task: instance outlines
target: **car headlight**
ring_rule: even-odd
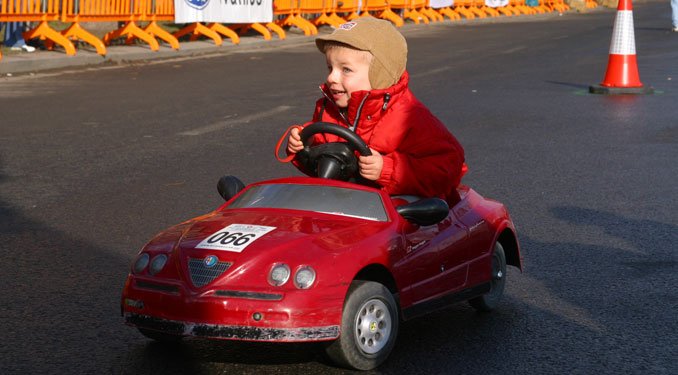
[[[151,275],[154,275],[161,271],[165,265],[167,261],[168,257],[164,254],[160,254],[160,255],[155,256],[152,260],[150,264],[149,271]]]
[[[137,258],[134,263],[133,268],[133,273],[138,274],[140,273],[148,266],[150,257],[147,253],[141,253]]]
[[[297,288],[302,289],[307,289],[311,287],[314,282],[316,278],[316,273],[312,267],[308,266],[301,266],[297,271],[294,278],[294,284]]]
[[[289,266],[281,263],[282,264],[277,264],[272,267],[268,277],[268,282],[273,286],[281,286],[287,282],[291,274]]]

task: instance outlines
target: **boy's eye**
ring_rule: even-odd
[[[353,71],[350,69],[350,68],[344,67],[343,70],[344,73],[349,73]]]

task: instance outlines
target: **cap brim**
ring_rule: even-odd
[[[325,42],[338,42],[349,46],[356,49],[365,51],[369,50],[369,46],[357,39],[346,33],[338,33],[335,31],[334,33],[324,36],[317,37],[315,40],[316,45],[320,52],[325,52]]]

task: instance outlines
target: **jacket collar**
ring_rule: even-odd
[[[409,75],[406,70],[397,83],[385,89],[356,91],[352,93],[347,110],[341,112],[329,93],[328,85],[324,84],[320,87],[327,100],[332,103],[333,109],[337,110],[350,127],[355,131],[355,127],[361,119],[369,115],[373,120],[377,120],[386,109],[399,97],[407,90],[409,81]]]

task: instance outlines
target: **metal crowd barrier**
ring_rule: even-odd
[[[39,38],[43,40],[48,40],[60,44],[65,50],[67,55],[75,55],[75,48],[72,42],[61,34],[50,27],[48,21],[60,21],[62,0],[3,0],[0,4],[0,22],[38,22],[38,26],[24,33],[24,39],[28,40],[35,38]]]
[[[56,45],[61,46],[67,55],[76,55],[74,40],[89,44],[101,55],[106,55],[106,47],[116,39],[125,38],[124,43],[131,44],[138,40],[147,44],[153,52],[159,49],[159,38],[175,50],[180,48],[179,38],[189,35],[190,41],[202,36],[212,39],[216,45],[221,45],[224,37],[230,38],[234,44],[239,44],[239,35],[252,29],[259,33],[267,40],[271,40],[271,31],[277,34],[280,39],[285,39],[285,28],[296,27],[306,35],[316,35],[321,24],[336,27],[343,23],[363,16],[370,15],[388,20],[398,27],[404,25],[404,18],[416,23],[441,22],[446,17],[453,20],[503,16],[525,15],[557,11],[561,12],[571,9],[563,0],[537,0],[537,6],[528,6],[525,0],[510,0],[506,6],[494,8],[487,5],[485,0],[455,0],[453,6],[433,9],[430,5],[430,0],[273,0],[274,21],[263,25],[256,23],[226,26],[219,23],[202,24],[196,22],[185,26],[173,34],[162,28],[157,22],[174,22],[174,0],[0,0],[0,22],[36,22],[36,26],[23,34],[26,40],[37,38],[45,41],[45,46],[50,50]],[[98,22],[113,21],[118,23],[119,28],[108,33],[101,39],[81,27],[81,22]],[[48,22],[59,21],[70,25],[63,31],[55,31]],[[594,0],[586,0],[587,8],[598,6]]]

